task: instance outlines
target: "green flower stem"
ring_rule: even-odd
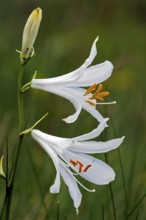
[[[16,171],[18,163],[21,146],[23,141],[24,135],[20,135],[19,138],[18,143],[15,150],[14,158],[10,174],[7,186],[6,187],[6,197],[5,204],[6,216],[6,220],[9,220],[10,215],[11,201],[13,189],[14,181],[16,173]],[[21,90],[22,84],[23,75],[24,71],[24,66],[26,65],[21,65],[18,78],[18,85],[17,89],[18,97],[18,106],[19,124],[19,134],[24,128],[24,123],[23,106],[23,94]]]
[[[19,134],[24,128],[24,123],[23,106],[23,93],[21,92],[22,82],[23,75],[24,71],[24,65],[21,65],[18,78],[18,92],[17,90],[18,96],[18,106],[19,122]],[[9,185],[13,184],[14,179],[18,161],[20,149],[22,144],[23,139],[23,135],[18,137],[20,138],[19,139],[18,144],[15,151],[14,160],[12,166],[12,168],[9,181]]]
[[[24,65],[21,65],[18,78],[18,106],[19,122],[19,133],[24,129],[23,126],[24,126],[23,123],[24,121],[23,116],[24,118],[23,111],[23,94],[21,90],[22,86],[22,81],[24,70]]]

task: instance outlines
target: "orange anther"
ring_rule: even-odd
[[[99,84],[97,89],[95,93],[92,95],[97,94],[101,92],[103,87],[102,84]]]
[[[86,100],[86,102],[92,106],[96,106],[97,105],[93,102],[89,100]]]
[[[103,98],[109,95],[109,92],[108,91],[102,92],[101,93],[102,88],[102,84],[99,84],[99,86],[95,93],[91,96],[93,97],[90,97],[91,100],[96,99],[101,100],[99,101],[103,101],[105,99]]]
[[[98,84],[92,84],[94,85],[90,86],[84,94],[85,97],[87,95],[94,92],[97,85]]]
[[[105,99],[103,98],[109,95],[109,92],[102,92],[100,93],[99,93],[95,95],[92,96],[91,99],[97,99],[103,101]]]
[[[77,161],[77,162],[79,166],[79,170],[78,171],[79,173],[82,172],[83,164],[79,161]]]
[[[73,166],[78,166],[78,171],[80,174],[81,172],[87,172],[87,171],[91,167],[91,164],[89,164],[84,168],[84,166],[83,163],[80,162],[80,161],[70,160],[70,162]],[[84,169],[83,168],[84,168]]]
[[[87,171],[91,166],[91,164],[89,164],[84,168],[83,172],[87,172]]]
[[[104,101],[104,97],[108,96],[109,94],[109,92],[108,91],[102,92],[102,88],[103,88],[102,84],[99,84],[97,88],[97,90],[96,87],[97,85],[98,84],[93,84],[92,86],[88,88],[86,92],[85,91],[84,96],[88,95],[89,94],[93,95],[89,98],[90,100],[86,100],[86,102],[93,106],[97,106],[96,105],[94,102],[90,101],[91,100],[95,100],[93,99],[97,100]],[[96,91],[94,90],[96,89]]]
[[[107,91],[103,92],[102,92],[98,94],[100,97],[105,97],[109,95],[109,92]]]
[[[76,161],[79,165],[83,167],[83,165],[80,161]]]
[[[74,160],[70,160],[70,163],[74,166],[78,165],[77,161]]]

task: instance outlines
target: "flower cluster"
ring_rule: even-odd
[[[74,123],[78,118],[83,108],[86,111],[97,120],[99,124],[96,129],[86,134],[77,137],[67,138],[58,137],[47,134],[35,129],[31,129],[31,134],[33,139],[40,144],[40,145],[51,158],[56,169],[56,178],[54,183],[50,189],[50,193],[58,193],[60,189],[60,177],[62,177],[69,190],[70,195],[74,203],[74,206],[77,210],[81,203],[82,195],[78,186],[79,185],[85,189],[92,192],[96,190],[87,189],[78,179],[78,175],[92,183],[99,185],[103,185],[108,184],[115,179],[115,174],[112,168],[104,162],[90,155],[90,154],[103,153],[108,152],[119,147],[125,138],[117,138],[103,142],[104,141],[96,141],[92,140],[100,135],[107,126],[108,128],[107,122],[108,118],[103,117],[96,107],[101,104],[113,104],[116,102],[104,102],[105,97],[109,95],[109,91],[104,91],[103,87],[101,83],[108,79],[112,75],[113,66],[110,61],[104,61],[103,63],[95,65],[91,65],[97,53],[96,45],[98,38],[98,36],[93,43],[89,56],[81,66],[75,70],[62,76],[44,79],[39,79],[33,78],[29,85],[32,88],[46,91],[58,95],[67,99],[72,103],[76,110],[74,114],[63,119],[66,123]],[[25,26],[23,34],[22,49],[20,57],[22,63],[31,58],[32,57],[33,47],[39,28],[42,15],[41,8],[36,8],[29,17]]]

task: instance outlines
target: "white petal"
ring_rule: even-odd
[[[102,122],[102,120],[105,118],[97,111],[99,110],[96,110],[95,106],[92,106],[88,103],[86,101],[88,98],[84,96],[83,95],[85,90],[81,88],[69,87],[64,87],[56,86],[56,87],[51,85],[51,86],[44,84],[43,86],[40,84],[38,84],[37,87],[33,87],[35,88],[42,89],[42,90],[50,92],[63,97],[69,100],[74,106],[76,110],[75,114],[72,115],[64,119],[63,120],[67,123],[72,123],[76,121],[80,113],[82,108],[86,111],[90,113],[97,121]]]
[[[105,119],[104,118],[98,111],[95,107],[86,102],[86,98],[87,97],[83,96],[85,90],[81,88],[77,88],[71,87],[73,88],[59,88],[61,89],[56,93],[61,96],[68,99],[74,106],[76,110],[76,113],[74,115],[70,116],[68,116],[72,118],[68,118],[67,123],[71,123],[75,121],[78,117],[82,107],[85,111],[86,111],[90,113],[97,121],[101,122]],[[59,92],[60,91],[60,94]]]
[[[43,79],[32,79],[31,83],[31,87],[34,88],[42,90],[45,90],[48,91],[42,87],[44,87],[55,86],[53,87],[58,86],[64,86],[75,81],[79,79],[77,78],[80,78],[83,73],[84,69],[85,71],[85,66],[82,66],[72,72],[68,73],[67,74],[56,77],[49,78]]]
[[[104,119],[103,120],[100,124],[99,124],[97,128],[86,134],[76,137],[72,138],[72,140],[79,141],[83,141],[92,139],[99,136],[105,128],[106,126],[107,128],[107,126],[106,122],[110,119],[106,118]]]
[[[65,119],[63,120],[68,123],[72,123],[76,121],[80,113],[82,108],[94,117],[97,121],[101,122],[105,119],[104,118],[95,107],[86,102],[86,98],[87,97],[83,96],[85,90],[81,88],[75,88],[71,87],[73,88],[68,88],[60,89],[60,93],[57,95],[63,96],[63,97],[68,99],[74,106],[76,110],[75,114],[72,115]]]
[[[76,121],[81,111],[82,107],[80,100],[78,96],[81,94],[77,91],[81,89],[80,88],[72,89],[73,88],[63,87],[57,87],[50,85],[52,86],[45,85],[43,86],[38,84],[37,88],[46,91],[53,93],[69,100],[74,106],[76,110],[76,112],[72,115],[68,116],[67,118],[63,119],[66,123],[72,123]]]
[[[32,79],[31,87],[44,90],[43,87],[44,86],[63,86],[68,85],[66,86],[80,87],[84,87],[93,85],[94,83],[98,84],[103,82],[111,76],[113,70],[113,66],[111,62],[110,61],[106,61],[100,64],[99,64],[89,67],[88,66],[90,62],[89,61],[91,59],[87,59],[83,65],[76,70],[70,73],[57,77],[50,78],[44,79]]]
[[[60,189],[60,174],[57,170],[56,172],[56,177],[54,183],[50,188],[50,192],[53,193],[59,193]]]
[[[63,121],[65,121],[67,123],[72,123],[76,121],[82,109],[82,102],[80,100],[79,94],[80,96],[80,94],[78,90],[81,90],[78,88],[79,89],[75,88],[77,89],[67,88],[61,88],[58,90],[57,88],[57,91],[58,95],[59,95],[67,99],[72,103],[75,108],[76,112],[72,115],[68,116],[68,117],[63,119]]]
[[[49,87],[51,85],[58,86],[66,84],[69,85],[70,82],[72,86],[72,82],[76,81],[80,78],[87,67],[91,64],[97,53],[96,48],[96,43],[98,39],[99,38],[96,38],[92,46],[91,51],[89,56],[82,65],[77,69],[72,72],[69,73],[58,77],[56,77],[45,79],[32,79],[31,86],[33,88],[35,88],[43,90],[49,91],[49,90],[42,88],[45,87]]]
[[[76,142],[72,144],[69,148],[70,150],[78,152],[93,154],[96,153],[104,153],[117,148],[121,145],[125,137],[121,137],[123,138],[118,138],[114,139],[104,142],[88,141]]]
[[[71,101],[74,106],[76,110],[76,112],[72,115],[68,116],[68,117],[63,119],[63,121],[65,121],[67,123],[72,123],[76,121],[77,120],[80,113],[82,109],[81,103],[74,97],[70,98],[69,101]]]
[[[115,174],[112,168],[108,165],[100,160],[97,159],[91,156],[84,154],[80,153],[76,153],[69,151],[65,151],[64,154],[65,159],[69,161],[67,162],[71,165],[72,169],[76,170],[78,172],[78,166],[76,166],[74,167],[70,162],[70,160],[80,161],[84,166],[83,168],[84,168],[88,165],[91,164],[91,166],[86,172],[82,172],[78,173],[81,176],[85,179],[92,183],[100,185],[104,185],[109,183],[114,180],[115,176]]]
[[[88,57],[83,65],[86,67],[87,67],[91,64],[95,57],[97,53],[96,44],[97,40],[98,42],[98,36],[93,43],[90,53],[89,57]]]
[[[48,145],[54,148],[55,151],[60,150],[60,151],[68,147],[72,144],[72,140],[68,138],[63,138],[47,134],[36,129],[33,129],[32,134],[33,138],[39,142],[39,143],[41,142],[45,143],[44,142]],[[59,147],[60,149],[57,148]]]
[[[53,193],[58,193],[60,189],[60,178],[59,163],[59,159],[57,155],[53,149],[43,140],[40,138],[39,137],[37,133],[37,130],[32,130],[31,134],[34,140],[35,139],[47,153],[51,158],[55,166],[56,170],[56,178],[54,183],[50,189],[50,192]]]
[[[79,189],[76,181],[73,176],[68,170],[63,167],[61,167],[61,175],[65,183],[68,187],[70,195],[74,203],[74,206],[77,210],[78,208],[79,207],[81,203],[82,195]]]
[[[105,119],[104,118],[95,107],[96,106],[91,106],[89,103],[85,102],[83,104],[83,109],[85,110],[93,116],[97,121],[101,122]]]
[[[79,86],[81,87],[90,86],[96,83],[97,84],[104,82],[104,81],[110,77],[112,73],[113,67],[112,63],[108,61],[106,61],[102,63],[97,65],[92,66],[87,68],[82,75],[83,76],[79,78],[72,86],[76,86],[75,87]]]

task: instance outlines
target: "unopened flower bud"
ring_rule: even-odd
[[[3,179],[4,178],[6,177],[3,169],[3,160],[4,156],[2,156],[0,160],[0,175]]]
[[[42,17],[42,10],[39,8],[35,8],[37,9],[34,9],[28,18],[23,31],[22,44],[22,50],[20,56],[21,61],[22,65],[24,63],[30,58],[34,55],[34,51],[33,46],[38,33],[39,28]]]

